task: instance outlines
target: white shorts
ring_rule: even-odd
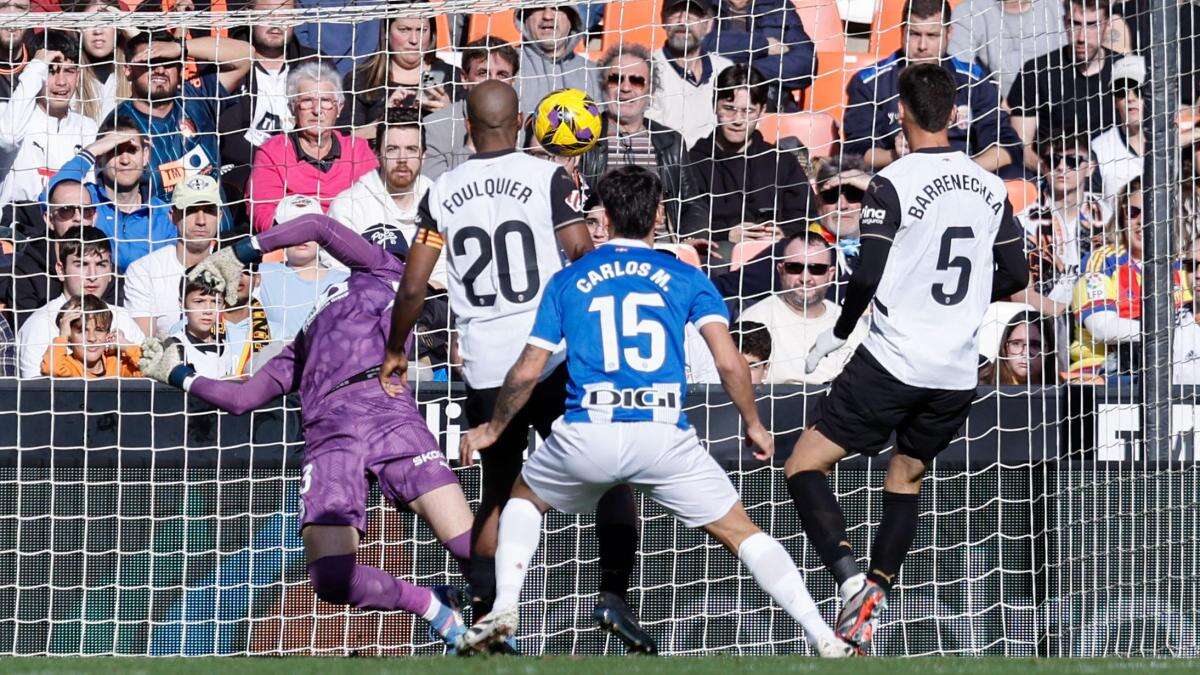
[[[682,430],[675,425],[653,422],[599,423],[568,423],[561,418],[554,423],[551,435],[525,463],[521,476],[537,496],[556,509],[568,513],[592,512],[601,496],[615,485],[629,484],[660,504],[689,527],[700,527],[721,519],[740,499],[726,474],[701,444],[693,429]]]

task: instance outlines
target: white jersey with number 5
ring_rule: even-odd
[[[476,154],[450,172],[442,174],[424,196],[418,210],[416,242],[446,249],[450,305],[457,322],[466,382],[474,389],[498,387],[521,352],[529,334],[544,287],[552,275],[564,266],[555,230],[582,219],[580,191],[567,173],[558,164],[514,151]],[[545,375],[558,366],[565,357],[560,353],[550,358]]]
[[[962,152],[944,148],[914,151],[886,167],[874,177],[864,198],[860,221],[863,237],[883,237],[893,242],[872,306],[871,329],[862,345],[898,380],[915,387],[958,390],[973,389],[978,381],[978,330],[992,296],[993,250],[1002,222],[1013,220],[1003,180],[983,169]]]

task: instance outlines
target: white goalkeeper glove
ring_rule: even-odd
[[[188,280],[194,280],[203,275],[207,275],[211,278],[222,282],[227,306],[234,306],[238,304],[238,291],[244,267],[232,248],[224,248],[212,254],[196,265],[188,275]]]
[[[139,367],[143,375],[160,382],[182,387],[182,383],[177,384],[171,381],[172,371],[178,366],[183,365],[178,342],[171,340],[164,341],[156,337],[149,337],[141,344],[141,357],[139,361]]]
[[[844,345],[846,340],[835,337],[832,326],[820,333],[810,350],[807,356],[805,366],[806,374],[812,374],[817,368],[821,360]]]

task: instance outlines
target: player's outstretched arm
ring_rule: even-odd
[[[491,420],[470,430],[459,444],[463,464],[468,466],[472,463],[475,452],[483,450],[495,443],[512,419],[528,400],[543,371],[552,352],[539,346],[527,344],[516,362],[508,372],[497,398]]]
[[[746,436],[753,449],[755,457],[761,460],[769,459],[774,453],[773,438],[761,423],[757,410],[748,366],[731,338],[727,324],[719,321],[711,321],[701,326],[700,331],[712,354],[722,385],[741,415],[746,425]]]
[[[235,415],[242,415],[294,390],[298,373],[293,345],[288,345],[247,380],[237,381],[216,380],[196,375],[193,367],[182,362],[178,343],[173,340],[162,340],[151,337],[142,343],[139,366],[143,374],[153,379],[187,391],[209,404]]]
[[[573,262],[595,249],[590,234],[586,226],[586,221],[581,219],[560,227],[556,231],[556,238],[561,249],[569,260]]]
[[[243,254],[250,255],[246,248],[252,247],[258,250],[258,255],[313,241],[317,242],[324,250],[351,270],[371,271],[392,263],[393,257],[380,247],[373,244],[349,228],[330,217],[320,214],[312,214],[299,217],[274,227],[243,242],[245,246],[237,247],[240,259]]]
[[[405,341],[419,317],[425,300],[429,278],[440,254],[440,248],[426,244],[420,233],[410,248],[404,273],[393,302],[390,327],[386,345],[386,352],[379,376],[380,382],[385,392],[394,397],[402,392],[406,384],[407,364]]]

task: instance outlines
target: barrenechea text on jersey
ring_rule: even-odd
[[[648,277],[665,292],[670,292],[668,285],[671,279],[671,275],[661,268],[655,266],[648,262],[629,261],[622,263],[601,263],[596,269],[587,271],[587,278],[577,279],[576,286],[581,293],[590,293],[596,285],[606,280],[627,276],[635,276]]]
[[[984,182],[977,177],[965,174],[948,174],[940,176],[930,181],[915,194],[915,203],[908,208],[908,216],[919,219],[923,218],[925,211],[936,198],[949,191],[967,191],[981,195],[985,201],[995,214],[999,214],[1005,204],[1004,200],[997,200],[993,193]]]

